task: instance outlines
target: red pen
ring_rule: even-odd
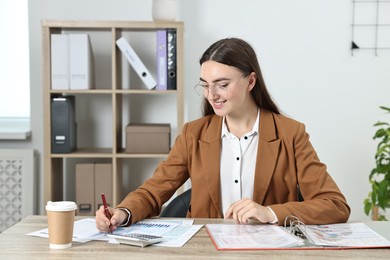
[[[104,193],[101,193],[101,196],[103,203],[104,208],[105,216],[110,220],[112,216],[108,208],[106,200],[105,195]],[[110,225],[111,227],[111,224]]]

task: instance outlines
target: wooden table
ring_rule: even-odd
[[[50,249],[47,238],[28,236],[25,234],[42,229],[47,228],[47,220],[46,216],[29,216],[9,229],[0,234],[0,259],[104,259],[108,260],[117,259],[146,259],[151,260],[174,259],[257,259],[265,258],[270,259],[300,259],[304,258],[311,259],[390,259],[390,249],[361,249],[339,250],[265,250],[243,251],[217,251],[211,241],[204,227],[191,239],[184,246],[179,248],[157,247],[151,247],[141,248],[124,245],[111,244],[104,241],[92,241],[85,243],[78,243],[74,242],[71,248],[63,250]],[[390,237],[390,222],[377,222],[370,226],[378,231],[385,231],[388,240]],[[223,223],[223,219],[195,219],[194,224]]]

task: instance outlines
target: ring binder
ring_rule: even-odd
[[[340,223],[324,225],[307,225],[295,216],[290,215],[285,218],[284,225],[285,229],[291,234],[295,236],[306,240],[312,247],[302,247],[302,249],[309,248],[319,248],[326,247],[327,249],[366,248],[390,248],[390,241],[380,235],[363,223],[359,222],[351,223]]]
[[[156,89],[159,90],[167,90],[167,81],[168,83],[167,76],[168,71],[167,64],[167,31],[164,29],[159,29],[161,30],[157,30],[157,62],[157,85]]]
[[[118,47],[136,72],[137,74],[142,80],[147,87],[149,89],[153,89],[157,84],[155,80],[149,71],[131,46],[125,38],[122,37],[116,41],[116,43]]]
[[[284,228],[285,228],[292,234],[301,238],[306,238],[305,232],[303,231],[305,228],[305,224],[296,217],[292,215],[290,215],[286,217],[284,221]]]
[[[176,38],[176,30],[174,29],[167,29],[167,70],[168,68],[167,77],[167,89],[172,90],[176,90],[177,86],[176,85],[176,72],[177,66],[176,61],[177,63],[176,52],[176,43],[177,45]]]

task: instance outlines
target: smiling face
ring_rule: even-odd
[[[200,75],[201,73],[200,82],[204,89],[204,95],[212,107],[215,113],[220,116],[226,116],[226,115],[238,117],[244,113],[254,102],[250,94],[251,90],[255,84],[256,78],[255,74],[253,72],[248,76],[245,77],[241,71],[234,67],[212,61],[206,61],[201,66]]]

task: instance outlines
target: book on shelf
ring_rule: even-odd
[[[148,89],[152,89],[156,87],[157,84],[151,73],[149,71],[136,53],[127,40],[123,37],[120,37],[116,42],[116,44],[126,58],[129,63],[137,74],[142,80],[145,85],[146,85]]]
[[[156,89],[159,90],[167,90],[167,75],[168,71],[167,66],[167,31],[164,29],[158,29],[156,35],[157,33],[157,40],[156,44],[157,52],[157,84]]]
[[[93,57],[88,34],[51,34],[51,88],[58,90],[81,89],[88,89],[92,88],[93,80]]]
[[[176,79],[177,59],[177,48],[176,43],[177,45],[176,34],[176,29],[167,29],[167,70],[168,68],[167,75],[167,89],[170,90],[176,90],[177,86],[176,85],[177,80]]]

